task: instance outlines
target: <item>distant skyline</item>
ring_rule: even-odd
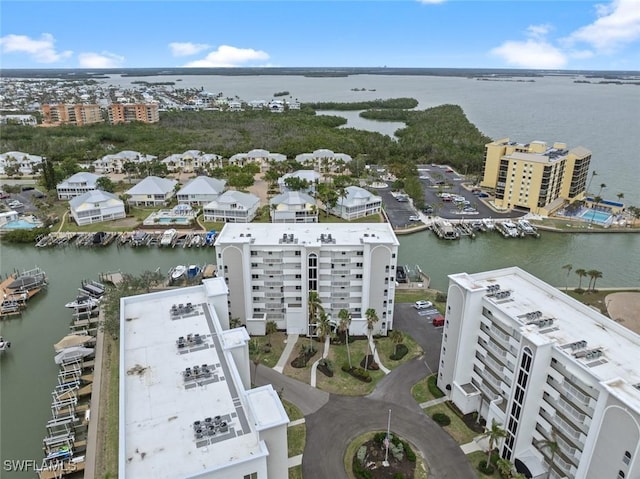
[[[589,1],[503,0],[370,0],[206,1],[143,0],[120,2],[101,0],[61,1],[2,0],[0,24],[0,68],[96,68],[213,67],[374,67],[435,68],[507,68],[569,70],[640,70],[640,0]]]

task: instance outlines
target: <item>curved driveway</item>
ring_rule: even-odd
[[[270,383],[277,389],[282,391],[283,397],[297,405],[305,415],[306,427],[306,442],[302,463],[304,479],[347,479],[344,464],[344,453],[348,444],[359,435],[369,431],[386,429],[389,411],[391,409],[391,430],[411,442],[428,463],[430,479],[473,479],[477,477],[461,448],[448,434],[429,417],[422,412],[410,393],[411,386],[431,372],[422,358],[416,358],[394,370],[379,382],[374,391],[366,397],[352,397],[327,394],[263,366],[258,367],[256,381],[258,385]]]

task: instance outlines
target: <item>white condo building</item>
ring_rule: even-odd
[[[324,309],[335,325],[340,309],[347,309],[352,315],[350,334],[363,335],[367,333],[365,311],[372,307],[380,320],[374,326],[373,333],[386,335],[393,327],[393,304],[398,247],[399,243],[390,225],[386,223],[356,224],[226,224],[215,241],[218,273],[229,285],[229,315],[245,323],[250,333],[263,333],[266,321],[274,320],[279,328],[291,334],[315,334],[315,325],[308,325],[308,299],[310,291],[317,291]]]
[[[640,336],[519,268],[506,269],[472,274],[462,273],[449,276],[448,297],[437,384],[464,414],[479,410],[489,425],[495,419],[508,434],[499,446],[500,456],[513,462],[518,470],[530,478],[575,479],[640,479],[640,364]]]
[[[289,420],[278,396],[271,385],[251,389],[250,381],[249,336],[244,328],[228,329],[227,297],[228,291],[223,279],[211,278],[196,286],[122,298],[120,322],[119,477],[123,479],[153,478],[252,479],[280,479],[288,476],[287,427]]]

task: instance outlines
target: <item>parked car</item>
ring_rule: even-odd
[[[433,326],[438,327],[444,326],[445,320],[445,319],[442,315],[438,315],[434,317],[432,321]]]
[[[433,306],[432,302],[424,300],[417,300],[414,305],[415,309],[420,310],[432,308]]]
[[[409,221],[420,221],[420,220],[419,216],[413,215],[412,214],[409,218]]]

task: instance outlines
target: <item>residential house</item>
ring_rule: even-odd
[[[221,180],[204,176],[198,176],[190,181],[176,193],[178,203],[182,203],[203,206],[215,200],[224,192],[226,184],[226,180]]]
[[[204,207],[204,220],[212,222],[245,223],[252,221],[255,217],[260,204],[260,199],[254,195],[233,190],[229,190],[222,194],[215,200],[211,202]]]
[[[162,160],[162,163],[166,164],[168,172],[173,172],[180,171],[186,173],[191,173],[200,170],[206,170],[209,166],[216,167],[222,167],[222,156],[215,154],[207,154],[197,150],[189,150],[179,154],[173,154]]]
[[[309,195],[305,193],[297,191],[288,191],[274,197],[270,201],[270,214],[272,223],[318,223],[318,211],[315,199]]]
[[[161,206],[166,205],[175,193],[175,186],[179,183],[175,180],[157,177],[155,176],[148,176],[141,181],[126,192],[129,197],[128,202],[130,205],[143,206]]]
[[[262,171],[266,171],[272,163],[274,163],[286,161],[286,156],[278,153],[270,153],[269,151],[262,149],[254,149],[246,153],[238,153],[229,158],[229,164],[240,166],[243,166],[248,163],[258,163]]]
[[[126,217],[124,202],[115,195],[111,193],[100,190],[93,190],[85,193],[70,200],[69,202],[71,214],[77,225],[81,226],[89,224],[119,219]]]
[[[38,166],[42,164],[43,160],[43,157],[26,153],[15,151],[11,151],[1,154],[0,155],[0,175],[4,175],[7,174],[7,166],[9,171],[17,169],[18,174],[23,175],[33,175],[34,166],[39,174]]]
[[[96,173],[112,173],[121,174],[126,172],[125,164],[133,164],[137,165],[143,163],[154,161],[158,157],[151,155],[146,155],[135,151],[125,150],[118,153],[107,155],[91,163],[95,169]]]
[[[351,220],[371,215],[380,213],[382,208],[382,198],[361,187],[353,186],[345,187],[344,196],[339,197],[334,207],[330,209],[330,213],[347,220]]]
[[[63,200],[69,200],[78,196],[82,195],[87,192],[92,191],[97,189],[97,181],[101,176],[87,172],[79,172],[68,178],[56,186],[58,199]]]
[[[308,167],[312,167],[316,171],[323,173],[342,171],[346,165],[352,161],[352,159],[350,155],[343,153],[335,153],[331,150],[327,149],[318,149],[311,153],[304,153],[296,156],[296,161]]]

